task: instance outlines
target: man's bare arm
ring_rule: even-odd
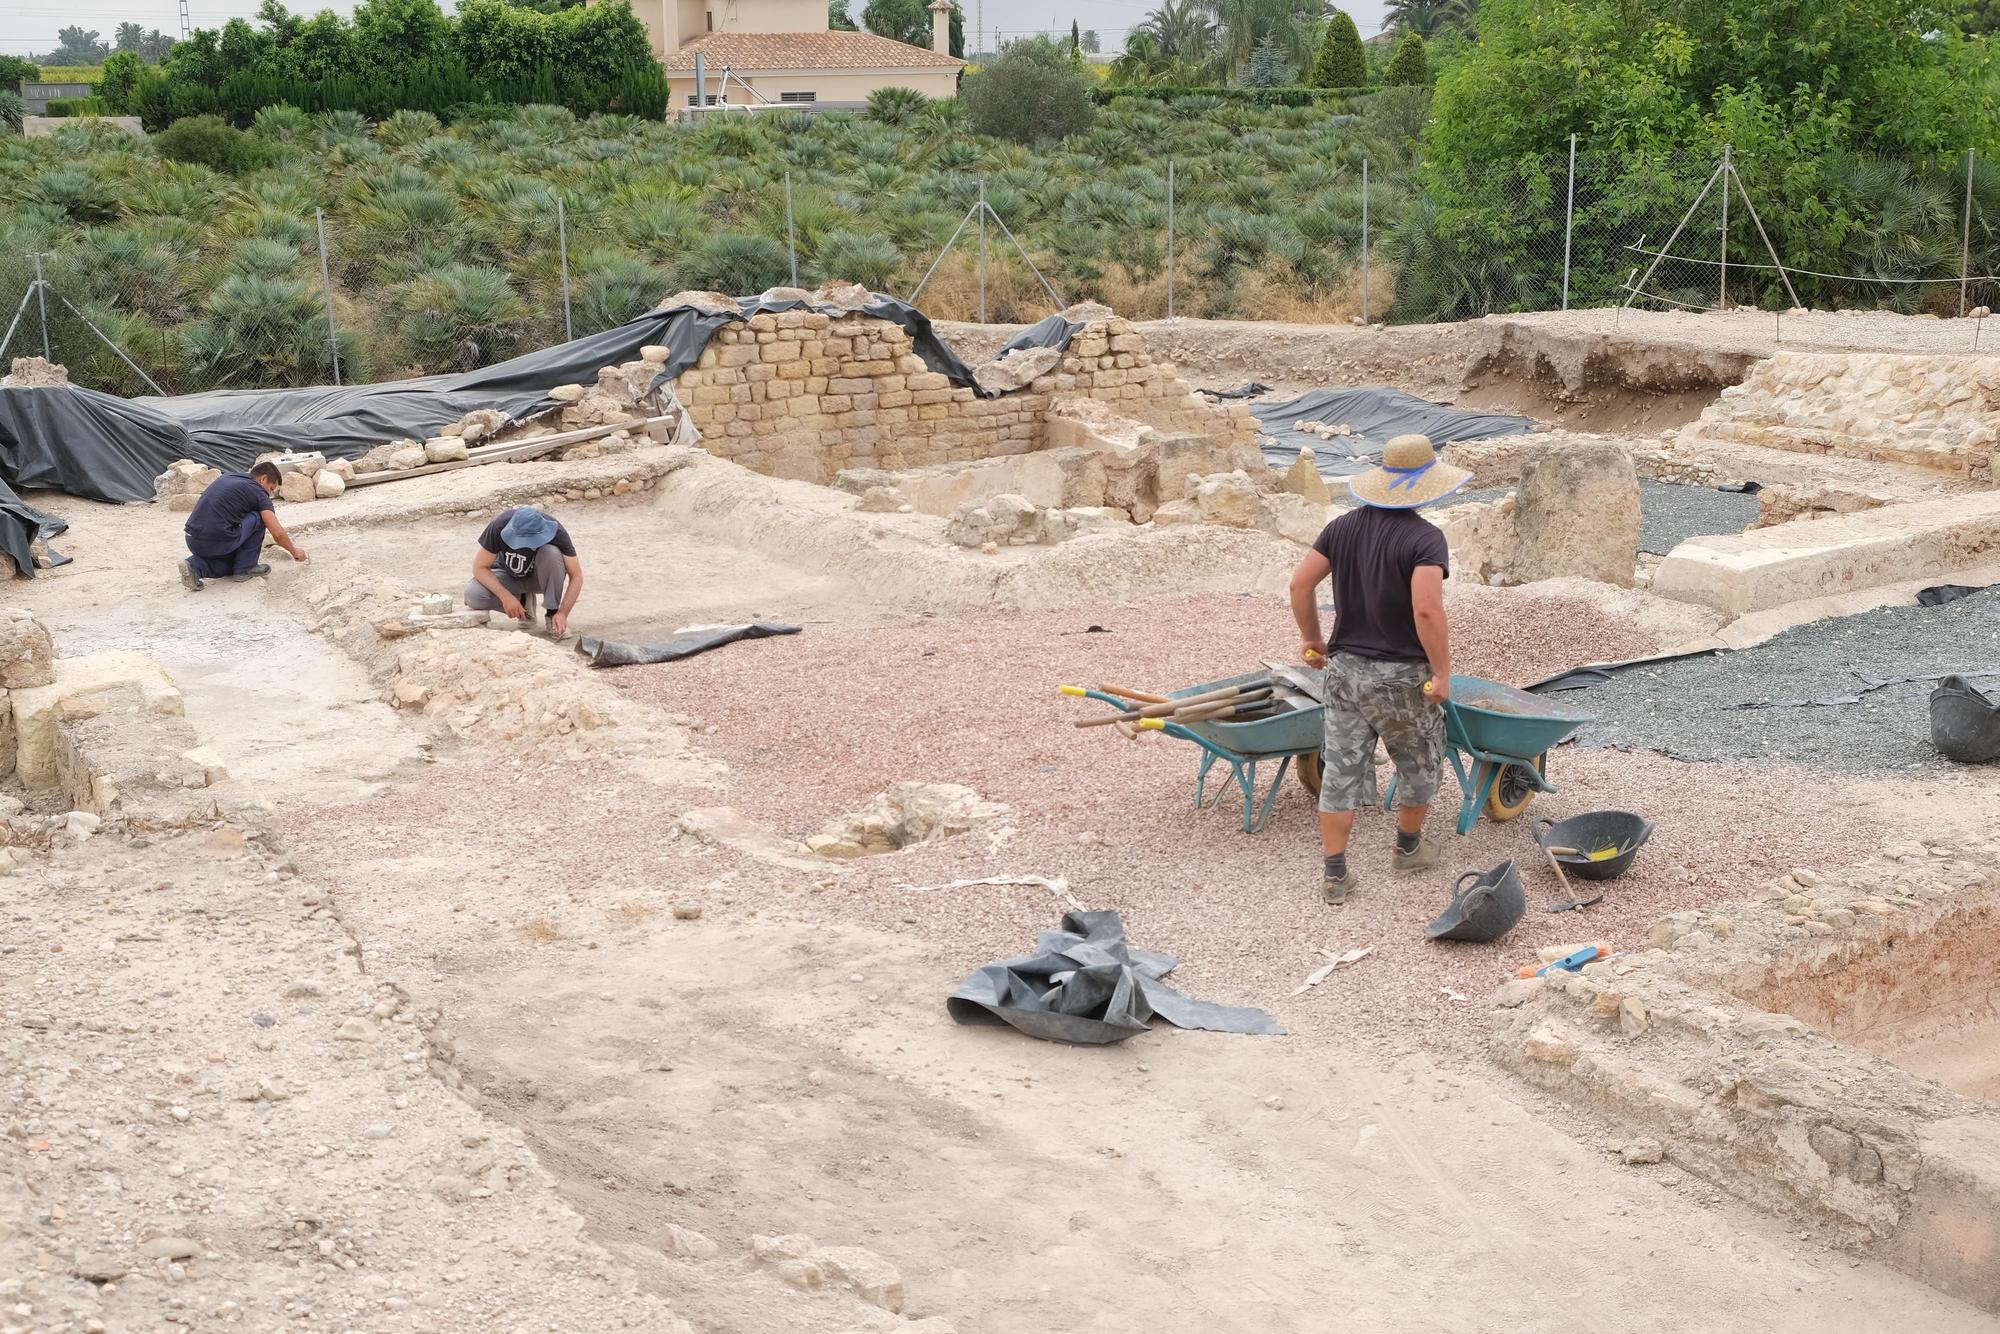
[[[1430,699],[1439,704],[1449,695],[1451,668],[1448,626],[1443,603],[1444,570],[1435,565],[1425,565],[1416,567],[1411,578],[1412,607],[1418,637],[1426,653],[1431,673]]]
[[[1316,550],[1306,553],[1290,578],[1289,591],[1291,606],[1300,637],[1305,659],[1310,662],[1323,662],[1325,655],[1325,632],[1320,622],[1316,591],[1319,585],[1330,573],[1330,564],[1325,556]]]
[[[496,597],[504,614],[513,619],[520,620],[525,618],[526,610],[519,600],[499,580],[493,572],[495,554],[477,546],[472,568],[474,579]]]
[[[296,561],[302,563],[307,561],[307,556],[295,543],[272,509],[260,510],[260,517],[270,537]]]

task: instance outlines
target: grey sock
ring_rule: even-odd
[[[1346,857],[1344,852],[1324,857],[1324,872],[1327,877],[1334,880],[1344,879],[1347,873]]]
[[[1421,830],[1414,832],[1406,833],[1398,829],[1396,836],[1396,847],[1398,851],[1407,854],[1416,850],[1421,840]]]

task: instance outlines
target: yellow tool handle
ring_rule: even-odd
[[[1159,718],[1140,719],[1136,725],[1140,730],[1164,730],[1168,720]]]
[[[1085,687],[1072,685],[1058,685],[1059,694],[1074,697],[1086,697],[1088,692]]]

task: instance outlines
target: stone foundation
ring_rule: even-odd
[[[1825,454],[1919,467],[1974,481],[1994,481],[1996,452],[2000,450],[2000,359],[1856,353],[1816,354],[1782,352],[1756,365],[1740,385],[1726,388],[1689,431],[1705,439],[1738,442],[1809,454]]]
[[[1057,396],[1098,400],[1156,432],[1199,435],[1225,445],[1254,439],[1254,421],[1240,404],[1215,407],[1195,396],[1169,365],[1154,361],[1143,337],[1121,318],[1087,322],[1049,370],[1019,390],[984,399],[926,367],[902,326],[869,317],[797,310],[762,314],[718,330],[696,366],[679,377],[680,395],[709,452],[767,474],[825,484],[844,469],[905,470],[1031,453],[1051,445],[1048,417]]]

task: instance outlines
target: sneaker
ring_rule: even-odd
[[[1346,874],[1338,879],[1323,874],[1321,891],[1323,902],[1333,906],[1342,906],[1349,893],[1358,888],[1360,881],[1357,873],[1350,867]]]
[[[253,578],[267,576],[271,571],[271,566],[264,563],[259,563],[244,571],[235,574],[230,577],[237,582],[246,582]]]
[[[1437,864],[1441,854],[1439,845],[1428,838],[1421,838],[1418,846],[1407,854],[1399,849],[1392,850],[1392,869],[1398,871],[1416,871],[1430,868]]]
[[[185,559],[178,563],[179,574],[185,589],[190,592],[202,591],[205,587],[205,580],[195,572],[190,561]]]

